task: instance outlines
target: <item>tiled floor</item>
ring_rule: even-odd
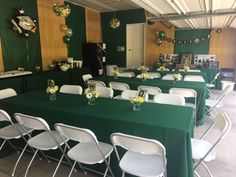
[[[231,92],[224,101],[224,106],[221,110],[226,112],[230,118],[232,122],[232,128],[228,136],[223,139],[221,143],[220,142],[216,148],[216,153],[217,155],[215,160],[207,163],[208,166],[215,177],[236,177],[236,165],[235,161],[236,155],[236,144],[235,140],[236,134],[236,92]],[[36,160],[33,165],[29,172],[28,177],[51,177],[54,170],[57,164],[54,162],[49,163],[45,160],[40,161]],[[0,159],[0,177],[10,177],[11,171],[15,163],[17,154],[15,153],[11,155],[4,158]],[[24,157],[17,169],[15,176],[18,177],[23,177],[25,169],[29,161],[32,156],[30,155],[24,155]],[[61,165],[56,177],[67,177],[70,171],[70,167],[65,165]],[[195,133],[195,137],[199,137],[200,135],[213,120],[208,119],[204,125],[196,128]],[[72,177],[91,177],[100,176],[89,173],[85,175],[79,171],[73,173]],[[207,177],[209,176],[202,167],[199,167],[199,170],[198,170],[202,177]],[[215,135],[216,134],[212,135],[212,140]]]

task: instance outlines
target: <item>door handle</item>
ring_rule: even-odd
[[[128,51],[131,51],[131,49],[128,49]]]

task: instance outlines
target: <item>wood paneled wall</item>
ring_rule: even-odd
[[[1,37],[0,39],[0,72],[3,72],[4,71],[3,60],[2,50],[1,43]]]
[[[236,43],[236,29],[230,28],[232,29],[223,29],[223,32],[219,34],[218,34],[215,32],[212,33],[212,36],[210,42],[209,54],[215,54],[217,59],[219,62],[220,69],[221,68],[236,68],[236,51],[235,47]]]
[[[86,41],[89,42],[100,42],[102,41],[101,28],[101,21],[100,12],[96,11],[87,8],[85,9],[86,23]]]
[[[43,0],[37,0],[38,8],[39,28],[40,34],[41,50],[42,60],[42,64],[43,70],[48,70],[50,65],[54,59],[62,59],[67,57],[67,47],[65,43],[64,45],[63,39],[64,33],[61,32],[61,25],[66,23],[65,22],[65,18],[57,16],[56,15],[53,11],[52,8],[54,3],[60,3],[64,1],[60,0],[49,0],[51,1]]]
[[[174,51],[174,47],[173,43],[169,43],[165,41],[163,41],[161,45],[157,45],[155,41],[156,41],[156,31],[164,31],[166,36],[172,38],[174,38],[174,31],[172,28],[168,28],[166,27],[162,24],[158,22],[154,23],[156,24],[150,25],[145,24],[145,52],[145,59],[144,64],[147,66],[153,66],[158,61],[160,53],[161,54],[172,54]]]

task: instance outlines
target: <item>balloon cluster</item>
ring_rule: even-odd
[[[53,6],[53,10],[57,16],[66,17],[70,14],[71,10],[69,6],[70,5],[58,4],[54,4]]]
[[[165,32],[163,31],[156,31],[156,43],[157,45],[161,45],[162,43],[162,41],[165,36]]]
[[[68,26],[63,24],[62,26],[61,24],[61,30],[65,35],[63,38],[63,42],[67,44],[69,44],[69,43],[71,39],[70,38],[73,34],[73,33],[72,29],[68,28]]]
[[[31,32],[35,33],[36,28],[35,21],[36,23],[35,19],[34,22],[29,16],[25,15],[25,10],[21,8],[21,9],[18,10],[17,16],[13,17],[11,20],[11,22],[13,26],[13,30],[17,32],[24,37],[29,37],[29,33]]]
[[[202,41],[204,41],[211,38],[211,34],[206,35],[202,36],[192,39],[183,40],[173,39],[165,36],[165,33],[162,31],[157,31],[156,34],[156,43],[157,45],[161,45],[163,41],[164,41],[175,44],[180,44],[178,45],[183,44],[185,45],[190,44],[197,44],[201,42]],[[217,30],[212,30],[211,33],[214,32],[216,32],[218,34],[222,33],[222,29],[215,29]]]

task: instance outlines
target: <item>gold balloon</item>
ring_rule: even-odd
[[[67,25],[63,24],[61,24],[61,31],[66,34],[68,30],[69,29]]]
[[[111,28],[115,29],[119,27],[120,26],[120,22],[117,18],[113,18],[110,22],[111,23],[109,23]]]

